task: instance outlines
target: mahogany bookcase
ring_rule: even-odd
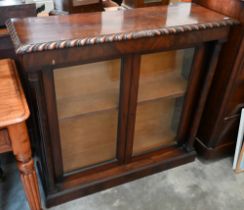
[[[17,19],[12,19],[7,24],[18,58],[18,67],[22,76],[31,110],[31,121],[38,160],[37,162],[46,198],[46,206],[51,206],[170,168],[193,161],[195,156],[193,145],[207,97],[213,80],[222,44],[227,41],[230,28],[240,22],[195,4],[187,3],[180,3],[167,6],[150,7],[131,10],[97,13],[79,14],[64,16]]]

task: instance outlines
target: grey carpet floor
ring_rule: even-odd
[[[51,210],[244,210],[244,174],[234,174],[231,168],[232,161],[230,157],[219,161],[207,163],[197,160],[195,162],[166,171],[150,176],[122,185],[97,193],[48,209]],[[14,164],[5,169],[8,177],[4,183],[0,183],[0,210],[28,210],[27,206],[15,165]]]

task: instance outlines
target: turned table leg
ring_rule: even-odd
[[[34,166],[34,162],[32,158],[32,156],[29,138],[27,130],[26,125],[23,121],[22,123],[16,124],[9,126],[8,125],[8,130],[12,145],[13,152],[16,158],[21,179],[27,199],[31,210],[40,210],[41,208],[40,196],[39,192],[36,172]]]

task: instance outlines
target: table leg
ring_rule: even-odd
[[[32,158],[32,156],[29,137],[28,134],[25,122],[17,124],[9,126],[8,125],[8,130],[12,145],[13,152],[15,156],[17,161],[21,179],[27,199],[31,210],[40,210],[41,208],[40,195],[38,187],[38,184],[36,172],[34,166],[34,162]]]

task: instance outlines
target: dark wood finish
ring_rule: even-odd
[[[170,1],[171,0],[123,0],[121,6],[126,8],[128,9],[137,8],[153,6],[157,6],[168,5]]]
[[[170,10],[167,6],[157,7],[142,8],[135,10],[116,11],[109,13],[92,13],[86,14],[80,17],[81,14],[77,14],[66,16],[53,17],[25,18],[24,20],[14,19],[6,23],[14,43],[16,52],[19,54],[34,52],[40,52],[49,50],[88,46],[109,43],[115,44],[117,48],[125,53],[136,51],[138,47],[134,49],[123,47],[122,41],[130,41],[135,40],[131,45],[139,41],[143,38],[155,38],[153,41],[160,36],[165,35],[171,40],[159,42],[159,50],[162,44],[171,49],[176,35],[183,33],[198,32],[195,37],[188,40],[179,39],[175,45],[182,45],[189,46],[193,43],[195,44],[201,42],[218,39],[224,39],[228,33],[228,26],[238,24],[238,21],[226,17],[220,14],[216,13],[194,4],[183,3],[175,6],[169,6]],[[45,24],[45,32],[38,26]],[[143,47],[139,52],[146,51],[147,46]],[[62,40],[57,39],[62,31]],[[55,65],[57,60],[53,60],[50,64]],[[111,15],[113,18],[113,25],[111,25]],[[23,28],[28,28],[28,34]],[[208,33],[215,29],[215,33]],[[181,24],[176,20],[181,19]],[[55,20],[55,25],[52,24]]]
[[[48,196],[46,204],[48,208],[49,207],[57,205],[61,203],[65,202],[93,193],[101,191],[105,189],[137,179],[143,177],[165,170],[194,161],[195,157],[195,152],[185,153],[183,149],[172,147],[167,151],[161,152],[150,157],[142,158],[128,164],[113,168],[109,170],[103,171],[99,171],[93,174],[93,176],[89,175],[83,176],[79,179],[67,181],[62,187],[59,192]]]
[[[134,59],[133,61],[134,56],[130,55],[129,55],[122,57],[122,66],[121,77],[122,75],[121,82],[120,104],[119,123],[119,127],[118,134],[119,142],[121,142],[121,144],[117,146],[118,151],[117,152],[119,160],[120,163],[124,163],[128,157],[128,149],[126,148],[130,142],[127,138],[128,138],[127,133],[129,133],[129,131],[127,132],[129,125],[130,120],[128,120],[128,114],[130,107],[130,103],[131,86],[134,86],[133,80],[131,78],[131,68],[133,68],[133,72],[137,72],[136,66],[131,67],[133,64]]]
[[[29,137],[25,121],[29,116],[29,111],[19,79],[17,73],[15,66],[13,61],[7,59],[5,60],[0,60],[0,99],[1,97],[0,106],[0,153],[12,150],[16,158],[21,179],[28,202],[31,210],[41,210],[41,204],[37,178],[36,172],[34,166],[34,162],[32,156]]]
[[[203,107],[212,81],[212,76],[215,71],[215,64],[218,59],[219,44],[227,39],[232,26],[239,22],[193,4],[177,4],[169,7],[151,7],[107,13],[94,13],[42,18],[15,19],[8,22],[7,26],[19,57],[19,67],[27,88],[32,112],[32,121],[36,130],[35,139],[37,147],[38,165],[46,196],[46,202],[49,207],[57,204],[144,176],[192,161],[195,154],[192,148],[192,140],[198,125],[198,120],[201,116]],[[119,110],[118,122],[117,144],[116,159],[79,168],[70,172],[64,171],[59,128],[60,124],[57,106],[57,87],[55,90],[55,75],[59,68],[72,74],[71,68],[78,65],[84,65],[93,63],[110,61],[115,59],[121,59]],[[133,151],[137,103],[144,102],[149,99],[160,101],[163,97],[159,95],[138,93],[138,86],[142,58],[144,54],[177,50],[185,48],[197,48],[194,56],[195,60],[191,69],[191,75],[187,87],[183,84],[177,93],[170,87],[168,95],[182,95],[185,91],[187,92],[180,124],[180,134],[172,144],[162,145],[152,151],[133,156]],[[98,89],[97,94],[101,90],[91,82],[93,91]],[[72,94],[79,93],[79,89],[74,88]],[[112,73],[110,79],[118,80]],[[80,141],[90,141],[81,136]],[[189,130],[197,122],[193,132]],[[116,107],[113,102],[110,110]],[[62,40],[58,39],[62,31]],[[100,89],[107,86],[100,84]],[[45,31],[41,30],[45,25]],[[86,111],[85,116],[90,115]],[[95,128],[90,132],[96,132]],[[181,19],[181,24],[177,21]]]
[[[197,153],[197,154],[209,160],[213,159],[217,159],[225,157],[232,155],[233,155],[235,148],[235,144],[234,142],[230,142],[226,141],[226,143],[223,143],[213,148],[207,147],[202,143],[202,141],[196,138],[195,143],[196,146],[195,146]],[[234,136],[233,137],[234,139]]]
[[[189,131],[187,125],[189,124],[192,117],[192,111],[190,111],[194,109],[194,100],[189,100],[190,98],[193,99],[197,97],[199,88],[201,87],[200,83],[203,71],[203,65],[201,64],[205,63],[206,51],[207,50],[206,46],[202,45],[196,47],[195,52],[193,64],[192,63],[190,78],[189,78],[191,85],[188,86],[188,89],[186,95],[186,101],[183,108],[183,113],[181,117],[181,123],[179,127],[178,137],[177,137],[179,140],[179,144],[184,144],[185,142],[185,137],[186,135]],[[189,150],[192,150],[192,142],[186,147],[189,147]],[[200,65],[202,69],[202,70],[198,71]]]
[[[211,58],[208,59],[210,59],[209,63],[208,72],[206,75],[206,79],[207,83],[204,87],[202,91],[201,99],[199,101],[198,109],[196,113],[195,114],[195,121],[193,127],[192,127],[190,132],[191,134],[190,140],[189,141],[191,146],[193,146],[194,139],[197,133],[199,126],[201,118],[205,105],[208,94],[211,86],[216,69],[217,63],[219,58],[219,54],[222,47],[222,43],[220,42],[218,43],[211,43],[209,44],[211,45],[208,52],[207,51],[207,56]]]
[[[58,154],[53,156],[56,157],[61,157],[61,148],[60,141],[58,140],[60,137],[58,125],[58,119],[56,107],[57,107],[56,102],[56,100],[48,100],[46,103],[47,108],[48,116],[51,116],[48,119],[48,125],[53,132],[50,133],[50,138],[52,139],[51,143],[53,148],[56,148],[55,152]],[[44,94],[47,98],[54,99],[55,97],[55,92],[53,76],[51,69],[46,71],[42,73],[42,75],[44,83]],[[58,167],[55,167],[55,175],[56,177],[60,177],[62,175],[63,171],[63,167],[62,160],[61,163],[56,166]],[[54,161],[59,163],[60,159],[56,158],[55,158]]]
[[[30,101],[35,99],[36,103],[30,106],[31,112],[31,127],[34,131],[34,136],[33,142],[36,147],[35,153],[38,158],[37,165],[40,172],[42,183],[45,189],[50,192],[55,192],[54,177],[55,179],[54,170],[52,156],[51,144],[48,130],[47,111],[44,95],[44,91],[42,87],[41,81],[40,81],[42,77],[40,73],[35,74],[28,74],[26,79],[23,74],[24,79],[28,80],[29,85],[28,97]],[[24,73],[21,70],[20,73]],[[57,146],[55,149],[59,149]]]
[[[227,15],[236,19],[239,19],[242,11],[242,8],[243,0],[205,0],[192,0],[192,2],[193,2],[220,13],[223,14]]]
[[[54,0],[54,6],[56,10],[60,11],[64,11],[69,13],[70,14],[79,13],[96,12],[100,11],[104,11],[103,6],[102,0]]]
[[[205,1],[201,0],[193,0],[196,3],[223,14],[238,19],[241,23],[241,25],[237,26],[231,30],[229,40],[223,47],[220,56],[213,82],[204,111],[203,118],[201,119],[200,128],[197,135],[196,148],[198,152],[208,159],[214,158],[225,157],[226,155],[233,154],[235,142],[237,137],[238,123],[241,108],[244,107],[243,82],[243,77],[241,77],[244,71],[243,63],[244,51],[244,42],[243,38],[244,32],[244,2],[239,0],[224,1],[210,0]],[[234,124],[232,119],[236,119]]]
[[[5,25],[5,21],[10,18],[17,17],[22,18],[27,17],[36,16],[36,7],[35,3],[23,3],[23,1],[19,0],[1,0],[0,3],[0,27],[2,27]]]
[[[12,59],[16,58],[15,52],[14,51],[14,47],[12,43],[11,39],[8,32],[6,28],[0,28],[0,59],[8,58],[12,58]]]
[[[7,19],[12,18],[19,18],[36,16],[36,8],[35,3],[30,3],[26,4],[24,3],[20,0],[1,0],[0,3],[0,59],[7,58],[17,59],[16,58],[16,54],[15,54],[13,45],[8,32],[6,28],[5,27],[5,23]]]
[[[134,132],[136,114],[137,101],[138,89],[139,79],[140,63],[140,59],[139,55],[135,55],[132,55],[130,59],[131,59],[130,65],[129,69],[133,70],[131,74],[131,82],[129,100],[128,118],[127,133],[127,138],[125,158],[125,162],[130,162],[132,157],[133,144]]]

